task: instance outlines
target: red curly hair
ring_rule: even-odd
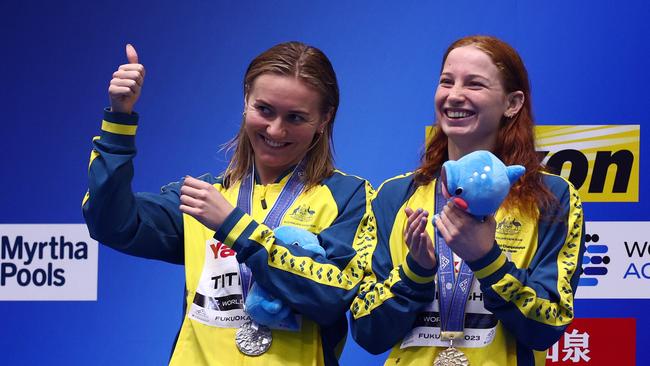
[[[510,118],[502,117],[495,146],[493,153],[507,165],[519,164],[526,168],[526,172],[513,186],[504,203],[504,207],[517,207],[525,213],[535,213],[537,208],[542,209],[548,208],[554,203],[555,198],[543,183],[540,172],[546,170],[541,164],[535,148],[534,124],[532,113],[530,89],[528,74],[523,62],[517,52],[508,44],[492,36],[469,36],[460,39],[451,44],[444,54],[442,62],[443,68],[448,55],[453,49],[465,46],[473,46],[487,54],[498,68],[505,93],[520,91],[524,93],[524,100],[522,108]],[[422,163],[415,175],[415,183],[420,184],[429,184],[439,172],[443,163],[449,159],[448,152],[448,138],[442,130],[439,124],[435,124],[434,129],[422,158]]]

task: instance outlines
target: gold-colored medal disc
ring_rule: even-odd
[[[434,361],[434,366],[469,366],[469,361],[466,355],[461,351],[453,347],[449,347],[441,352]]]

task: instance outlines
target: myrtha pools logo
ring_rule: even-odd
[[[0,301],[66,300],[93,301],[97,299],[98,243],[89,236],[88,230],[84,224],[0,224]]]
[[[608,251],[608,246],[599,242],[600,239],[598,234],[586,234],[585,239],[586,249],[583,258],[583,274],[579,280],[579,286],[596,286],[598,283],[598,277],[606,275],[608,271],[607,266],[610,262],[610,257],[607,255]]]

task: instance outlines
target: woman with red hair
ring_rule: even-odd
[[[502,40],[488,36],[472,36],[457,40],[445,52],[435,97],[436,121],[420,167],[415,171],[390,179],[382,184],[372,204],[377,241],[372,260],[372,272],[368,274],[352,307],[354,339],[371,353],[381,353],[393,347],[386,364],[451,365],[544,365],[547,349],[557,341],[574,317],[573,300],[579,276],[584,245],[584,222],[581,202],[576,190],[566,179],[545,172],[536,155],[529,83],[526,68],[516,51]],[[439,178],[443,162],[458,159],[476,150],[489,150],[507,165],[523,165],[527,171],[513,186],[504,202],[495,214],[479,220],[444,199]],[[430,221],[429,212],[436,214]]]

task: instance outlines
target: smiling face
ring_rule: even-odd
[[[503,88],[499,70],[488,55],[476,47],[470,45],[456,48],[451,51],[445,60],[435,95],[436,118],[449,142],[449,158],[455,160],[470,152],[481,149],[492,151],[496,142],[498,129],[504,114],[508,114],[513,107],[512,95],[507,94]]]
[[[246,99],[245,130],[254,152],[255,166],[264,185],[276,180],[280,174],[297,163],[305,156],[317,133],[321,133],[326,126],[329,116],[323,116],[321,112],[322,98],[316,90],[303,82],[293,77],[266,73],[257,77],[251,86],[249,94]]]

